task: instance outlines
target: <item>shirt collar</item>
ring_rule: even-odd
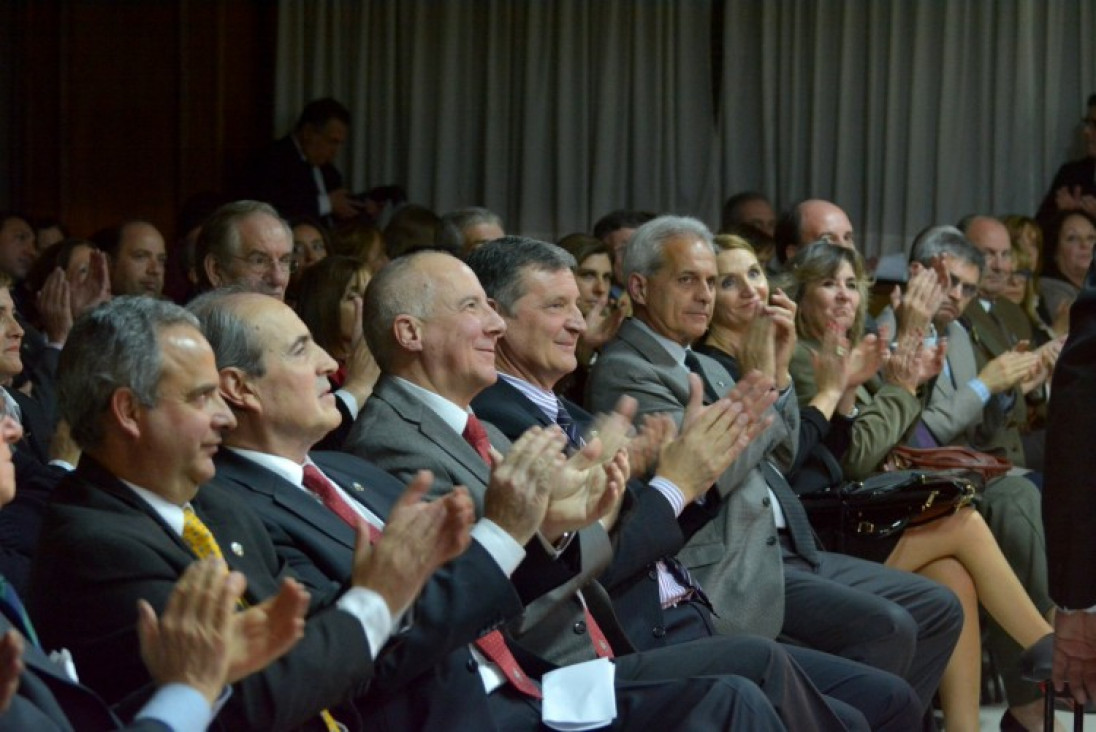
[[[456,404],[436,393],[400,377],[393,377],[406,387],[415,395],[419,397],[425,405],[455,431],[458,435],[463,435],[466,424],[471,410],[462,408]]]
[[[522,379],[500,371],[498,375],[522,394],[541,410],[550,421],[555,422],[557,418],[559,409],[559,403],[557,395],[553,392],[540,387]]]
[[[183,507],[177,505],[167,500],[158,494],[127,481],[121,481],[131,489],[150,506],[157,515],[175,531],[177,535],[181,536],[183,531],[184,519]]]
[[[303,485],[303,466],[287,458],[267,453],[236,447],[227,447],[228,450],[274,473],[294,485],[299,486]],[[312,463],[310,459],[306,459],[306,464]]]
[[[655,339],[669,354],[678,364],[684,366],[686,355],[689,349],[670,339],[655,332],[652,328],[639,318],[633,318],[634,322],[649,335]]]

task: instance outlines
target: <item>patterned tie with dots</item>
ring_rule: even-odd
[[[184,542],[199,559],[214,557],[223,560],[224,556],[222,551],[211,531],[189,505],[184,507],[184,520],[182,538]],[[320,711],[320,716],[328,732],[337,732],[344,729],[334,718],[327,709]],[[240,607],[246,607],[246,602],[241,598]]]

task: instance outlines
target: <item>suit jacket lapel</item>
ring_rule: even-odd
[[[312,496],[275,473],[251,461],[228,450],[224,450],[217,458],[217,477],[235,481],[243,489],[267,496],[270,501],[328,537],[352,549],[355,545],[355,534],[346,524]]]
[[[989,360],[1007,351],[1011,346],[1007,335],[1000,324],[985,309],[977,299],[969,304],[964,313],[970,324],[969,334],[973,344],[983,347],[989,354]]]
[[[383,377],[374,393],[374,397],[384,399],[403,420],[416,426],[420,433],[487,485],[490,477],[490,468],[467,442],[418,399],[394,379]]]

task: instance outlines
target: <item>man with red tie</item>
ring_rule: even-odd
[[[457,258],[438,252],[424,252],[397,259],[375,276],[365,296],[364,325],[369,346],[383,374],[347,440],[347,448],[401,478],[426,466],[435,475],[434,494],[443,495],[455,485],[465,485],[477,505],[477,515],[485,515],[490,506],[491,462],[521,447],[525,434],[514,445],[490,424],[482,423],[469,407],[474,397],[496,381],[496,346],[507,327],[502,317],[492,308],[474,272]],[[606,532],[596,520],[564,537],[546,520],[529,544],[559,554],[558,562],[575,563],[577,579],[552,594],[556,606],[534,623],[529,618],[543,603],[528,607],[522,623],[506,626],[515,656],[535,659],[542,671],[545,662],[568,669],[601,654],[601,633],[615,655],[616,693],[622,713],[613,725],[627,725],[623,712],[634,710],[633,701],[658,706],[646,713],[649,725],[685,709],[696,726],[727,724],[709,706],[675,703],[665,695],[669,683],[699,684],[698,676],[739,674],[758,683],[787,726],[795,727],[795,720],[811,719],[816,729],[842,728],[847,719],[838,720],[801,671],[781,649],[767,641],[743,637],[709,639],[636,653],[612,611],[605,591],[595,580],[611,557]],[[552,476],[557,483],[564,481],[568,471],[562,467]],[[792,686],[773,684],[774,669]],[[851,728],[868,726],[855,711]],[[669,721],[671,727],[691,726],[680,718]],[[609,420],[600,427],[599,439],[605,441]],[[562,448],[563,433],[553,426],[552,433],[560,436],[556,449]],[[497,704],[494,692],[488,703]]]

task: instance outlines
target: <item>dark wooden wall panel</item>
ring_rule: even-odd
[[[123,218],[142,215],[161,227],[170,239],[175,235],[175,217],[181,201],[200,191],[223,190],[245,154],[271,137],[276,9],[273,3],[220,0],[89,2],[39,0],[21,5],[22,43],[17,54],[20,104],[12,137],[15,141],[12,205],[31,213],[58,215],[75,234],[83,235]]]

